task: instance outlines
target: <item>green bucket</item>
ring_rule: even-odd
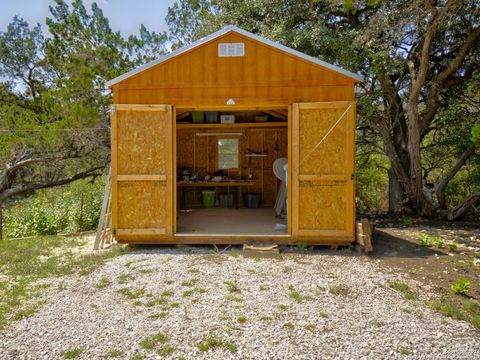
[[[206,208],[214,208],[215,204],[215,191],[209,190],[206,190],[202,191],[203,206]]]

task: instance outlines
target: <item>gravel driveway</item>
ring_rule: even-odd
[[[100,269],[86,276],[56,280],[46,292],[46,303],[34,316],[13,324],[0,335],[0,358],[5,359],[53,359],[76,356],[80,359],[120,358],[125,359],[155,359],[166,357],[177,359],[318,359],[382,358],[480,359],[480,335],[469,324],[442,316],[424,304],[430,295],[409,279],[402,280],[421,293],[419,299],[407,300],[403,294],[389,287],[389,281],[402,279],[401,275],[385,274],[372,260],[359,256],[339,255],[339,252],[287,253],[280,259],[244,259],[239,252],[215,253],[206,248],[178,247],[140,250],[115,258]]]

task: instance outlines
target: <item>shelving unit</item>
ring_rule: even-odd
[[[210,123],[195,123],[181,124],[177,123],[176,125],[177,129],[222,129],[245,128],[260,128],[283,127],[287,127],[289,122],[256,122],[254,123],[236,123],[232,124]]]

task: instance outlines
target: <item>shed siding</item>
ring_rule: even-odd
[[[322,67],[236,33],[229,33],[212,41],[166,61],[152,68],[114,85],[114,91],[118,93],[117,102],[123,104],[172,104],[176,106],[224,106],[231,97],[237,105],[286,105],[296,102],[331,101],[354,100],[354,80],[344,75]],[[218,44],[222,42],[245,42],[245,57],[217,57]]]

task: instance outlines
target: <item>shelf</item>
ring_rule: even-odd
[[[266,157],[269,155],[265,154],[258,154],[252,153],[248,153],[244,155],[247,157]]]
[[[288,122],[266,122],[244,123],[225,124],[217,123],[196,123],[180,124],[176,124],[177,129],[221,129],[256,128],[284,127],[288,127]]]

